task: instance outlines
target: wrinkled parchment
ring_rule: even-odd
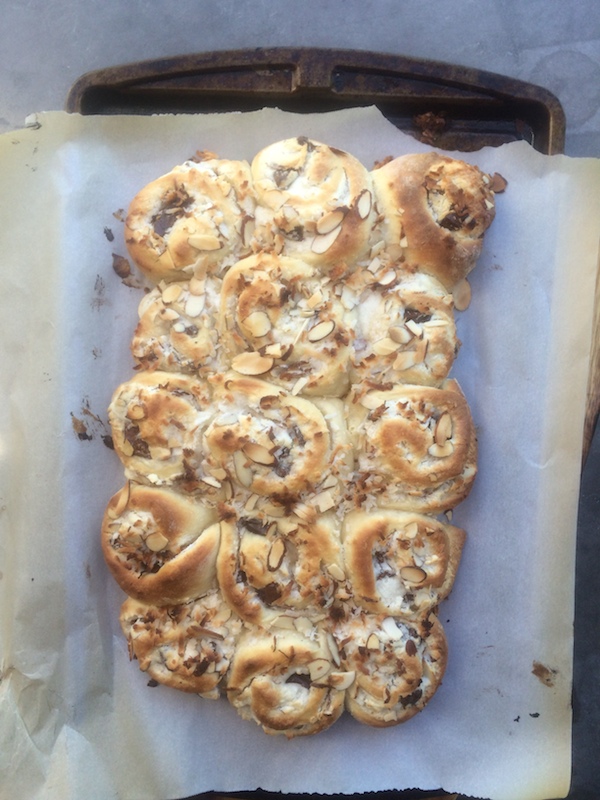
[[[207,116],[85,117],[55,113],[39,115],[40,126],[0,136],[0,286],[2,290],[0,377],[0,798],[164,800],[201,792],[263,789],[290,792],[347,793],[408,788],[437,789],[500,800],[538,800],[566,795],[570,781],[572,632],[575,536],[582,435],[600,221],[600,160],[544,157],[522,142],[463,156],[508,180],[508,190],[497,199],[497,218],[486,239],[483,257],[471,278],[473,302],[458,320],[462,347],[453,372],[468,397],[478,429],[480,473],[470,498],[456,510],[453,522],[467,529],[468,540],[454,590],[439,612],[451,646],[445,682],[424,712],[403,726],[383,731],[362,726],[346,715],[323,735],[290,741],[268,737],[227,704],[148,686],[148,678],[130,663],[116,617],[123,596],[107,573],[99,548],[99,525],[106,502],[123,483],[121,466],[109,446],[106,410],[113,389],[132,374],[129,344],[141,291],[124,284],[113,270],[113,254],[125,255],[121,212],[144,184],[202,149],[230,158],[250,158],[263,146],[286,136],[306,135],[348,150],[370,167],[377,158],[428,149],[400,133],[373,108],[310,116],[275,111]]]

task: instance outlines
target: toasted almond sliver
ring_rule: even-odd
[[[397,279],[397,275],[395,270],[386,270],[382,275],[377,277],[377,283],[382,286],[386,286],[390,285]]]
[[[469,281],[464,277],[454,288],[452,294],[453,295],[454,307],[457,311],[464,311],[469,307],[471,300],[471,287]]]
[[[388,636],[390,640],[395,641],[399,641],[402,637],[402,632],[396,623],[395,619],[392,617],[387,617],[382,620],[381,624],[381,628],[384,633]]]
[[[248,375],[259,375],[268,372],[274,364],[272,357],[265,357],[256,352],[245,352],[235,356],[232,360],[231,365],[233,369],[241,374]]]
[[[209,234],[196,234],[188,237],[188,244],[194,248],[203,251],[214,251],[221,248],[221,243],[217,236]]]
[[[221,482],[213,476],[207,475],[209,476],[205,476],[200,480],[204,483],[215,488],[221,488]]]
[[[386,356],[397,352],[401,345],[391,338],[386,337],[373,343],[372,348],[373,353],[379,356]]]
[[[363,220],[367,218],[371,210],[372,202],[371,194],[369,190],[365,189],[361,193],[358,198],[356,205],[359,217]]]
[[[268,334],[272,327],[270,319],[267,313],[261,310],[257,310],[252,312],[241,321],[243,326],[254,338],[260,338]]]
[[[185,306],[185,313],[192,318],[198,317],[204,309],[205,303],[205,295],[190,295],[187,300]]]
[[[159,552],[164,549],[169,543],[168,538],[158,531],[154,531],[147,536],[145,540],[145,544],[151,551],[155,552]]]
[[[307,336],[308,340],[314,343],[320,341],[330,335],[335,329],[335,322],[332,320],[324,320],[309,330]]]
[[[196,277],[192,277],[190,280],[188,285],[190,294],[198,296],[204,294],[205,290],[205,282],[203,279]]]
[[[404,326],[391,326],[388,330],[388,334],[391,339],[399,344],[407,344],[413,337],[413,333]]]
[[[374,410],[378,408],[382,405],[383,401],[379,392],[367,392],[360,400],[360,404],[366,409],[370,410]]]
[[[311,309],[315,308],[322,303],[324,298],[323,293],[319,288],[307,299],[307,306]]]
[[[269,466],[275,462],[275,458],[271,452],[266,447],[254,442],[248,442],[242,449],[243,454],[254,462],[262,465]]]
[[[411,350],[406,350],[399,353],[394,362],[393,367],[395,370],[402,371],[412,368],[422,360],[418,358],[416,352]]]
[[[268,345],[264,348],[264,352],[266,356],[270,356],[274,358],[281,358],[283,354],[284,350],[282,343],[275,343]]]
[[[340,655],[337,643],[331,632],[327,630],[326,636],[326,640],[330,655],[335,665],[339,667],[341,663]]]
[[[444,412],[437,421],[434,433],[434,439],[435,443],[441,446],[445,444],[452,436],[452,419],[450,413]]]
[[[332,494],[329,490],[325,490],[315,495],[314,499],[318,509],[322,514],[336,506],[335,500]]]
[[[298,395],[302,390],[309,382],[309,378],[304,376],[297,379],[293,386],[291,390],[291,395]]]
[[[171,308],[164,308],[159,312],[162,320],[171,321],[179,319],[179,313]]]
[[[316,225],[317,233],[321,235],[328,234],[340,225],[343,221],[346,213],[341,209],[336,209],[325,213],[317,220]]]
[[[290,535],[296,532],[299,528],[299,523],[293,520],[286,517],[282,517],[277,520],[277,530],[283,535]]]
[[[333,687],[339,691],[344,691],[352,686],[356,677],[356,671],[349,671],[343,672],[339,672],[331,672],[327,679],[327,684]]]
[[[182,290],[181,286],[175,283],[170,283],[162,292],[162,299],[163,303],[168,304],[172,303],[177,301],[181,294]]]
[[[260,498],[260,496],[256,494],[253,494],[249,496],[244,505],[244,509],[249,512],[255,509],[257,503]]]
[[[406,321],[405,326],[409,331],[419,338],[423,336],[423,332],[421,327],[414,319],[410,319]]]
[[[380,642],[379,638],[375,633],[371,633],[367,639],[366,646],[368,650],[379,650]]]
[[[327,570],[333,579],[339,582],[343,582],[346,580],[346,576],[344,572],[340,566],[334,563],[327,566]]]
[[[434,442],[428,449],[428,453],[432,456],[438,458],[442,458],[450,456],[454,451],[454,447],[451,441],[449,440],[442,445],[437,444]]]
[[[285,555],[285,539],[279,537],[275,539],[270,548],[267,559],[267,566],[270,571],[274,571],[278,569],[282,562]]]
[[[409,522],[404,529],[404,535],[406,538],[413,539],[415,538],[418,532],[418,524],[416,521]]]
[[[234,469],[237,477],[240,483],[248,489],[251,485],[254,477],[252,472],[246,465],[246,456],[241,451],[237,450],[233,455]]]
[[[121,515],[125,510],[129,502],[130,494],[130,483],[128,482],[120,492],[116,503],[114,507],[109,507],[107,514],[110,518],[115,519]]]
[[[323,658],[316,658],[308,665],[311,682],[317,681],[323,678],[330,671],[331,665],[327,659]]]
[[[427,573],[422,569],[418,567],[408,565],[410,566],[405,566],[400,569],[400,576],[404,581],[415,584],[423,583],[427,577]]]
[[[311,246],[311,250],[316,254],[323,254],[327,252],[336,240],[342,229],[343,226],[339,225],[328,233],[322,235],[318,234],[314,239]]]

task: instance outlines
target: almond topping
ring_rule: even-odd
[[[151,551],[155,552],[159,552],[165,548],[169,543],[168,538],[158,531],[155,531],[148,535],[145,540],[145,544]]]
[[[140,420],[146,418],[146,411],[144,407],[140,404],[136,404],[129,407],[126,414],[127,418],[134,420]]]
[[[342,225],[339,225],[328,233],[315,236],[310,249],[316,254],[323,254],[327,252],[336,240],[342,229]]]
[[[424,582],[427,577],[427,573],[421,568],[414,566],[405,566],[400,569],[400,575],[403,580],[410,583],[416,584]]]
[[[402,633],[393,617],[387,617],[382,620],[381,624],[381,628],[384,633],[388,636],[390,640],[395,641],[399,641],[402,637]]]
[[[186,328],[185,323],[181,321],[177,321],[179,322],[174,323],[172,327],[172,330],[176,333],[184,333]]]
[[[131,457],[133,454],[133,447],[128,440],[124,439],[122,443],[120,448],[122,453],[125,457]]]
[[[205,299],[204,295],[190,295],[187,300],[185,306],[185,313],[192,318],[198,317],[204,309],[205,303]]]
[[[372,348],[373,353],[379,356],[386,356],[397,352],[401,345],[392,339],[386,337],[373,343]]]
[[[251,494],[244,505],[245,510],[250,512],[255,508],[257,503],[260,498],[260,496],[256,494]]]
[[[307,299],[307,304],[310,309],[314,309],[315,308],[322,303],[324,298],[323,293],[319,288]]]
[[[332,320],[326,320],[319,323],[309,330],[307,336],[308,340],[314,343],[320,341],[330,335],[335,330],[335,322]]]
[[[413,338],[413,334],[404,326],[391,326],[388,330],[388,334],[391,339],[399,344],[406,344]]]
[[[305,635],[309,634],[313,627],[311,620],[306,617],[300,617],[295,620],[295,626],[297,630]]]
[[[217,236],[206,234],[197,234],[188,237],[188,244],[195,249],[203,251],[214,251],[221,248],[221,243]]]
[[[382,286],[387,286],[392,284],[396,280],[397,276],[395,270],[387,270],[382,275],[377,277],[377,282]]]
[[[371,197],[371,193],[366,189],[361,192],[358,198],[356,205],[359,217],[363,220],[367,218],[371,210],[372,201]]]
[[[128,505],[130,494],[130,484],[129,481],[119,494],[116,504],[108,509],[107,514],[110,518],[115,519],[121,515]]]
[[[340,667],[341,660],[338,647],[335,639],[330,631],[327,631],[326,636],[327,645],[332,659],[336,666]]]
[[[263,374],[269,371],[273,365],[273,358],[269,357],[264,357],[255,352],[246,352],[238,355],[233,358],[231,365],[233,369],[241,374],[248,375],[258,375]]]
[[[261,505],[261,510],[266,514],[272,517],[283,517],[285,514],[285,507],[268,502]]]
[[[277,530],[283,535],[290,535],[298,531],[299,527],[299,523],[288,518],[282,517],[277,520]]]
[[[297,379],[293,386],[291,390],[291,395],[298,395],[302,390],[309,382],[309,377],[304,376]]]
[[[267,566],[270,571],[274,571],[279,568],[283,560],[285,553],[285,542],[283,538],[276,538],[271,547],[267,559]]]
[[[412,319],[406,320],[405,327],[417,337],[421,338],[423,336],[423,332],[421,326]]]
[[[206,476],[201,479],[203,483],[204,483],[215,488],[221,488],[221,484],[219,480],[212,476]]]
[[[281,358],[283,354],[284,350],[282,344],[278,343],[272,343],[274,344],[267,345],[264,349],[265,355],[270,356],[274,358]]]
[[[325,490],[325,491],[318,493],[314,498],[317,507],[321,513],[323,513],[335,507],[336,503],[332,494],[329,490]]]
[[[247,488],[251,486],[253,479],[253,473],[246,465],[246,456],[239,450],[234,452],[233,456],[234,468],[237,477],[240,483]]]
[[[327,570],[333,579],[339,582],[344,582],[346,578],[344,571],[336,564],[334,563],[327,566]]]
[[[454,306],[457,311],[463,311],[467,309],[470,304],[471,298],[471,286],[466,278],[458,282],[458,283],[454,288],[452,293],[454,302]]]
[[[432,456],[438,458],[442,458],[450,456],[454,451],[454,447],[451,441],[447,440],[442,446],[434,442],[428,449],[428,453]]]
[[[366,644],[367,649],[375,651],[375,650],[379,650],[380,642],[379,638],[375,633],[371,633],[368,638]]]
[[[393,368],[399,371],[403,371],[414,367],[419,361],[416,352],[407,350],[399,353],[394,362]]]
[[[415,538],[418,532],[418,523],[414,521],[407,524],[404,530],[404,535],[406,538],[413,539]]]
[[[173,283],[168,285],[162,292],[162,299],[163,303],[168,304],[172,303],[177,301],[181,294],[182,290],[181,286],[175,283]]]
[[[311,682],[317,681],[324,677],[329,672],[331,665],[327,659],[323,658],[316,658],[308,665]]]
[[[340,225],[344,219],[345,213],[342,209],[336,209],[326,213],[316,222],[316,229],[318,234],[328,234]]]
[[[257,443],[250,442],[241,449],[244,455],[254,462],[262,465],[269,466],[275,462],[275,458],[271,452],[265,447]]]
[[[339,691],[344,691],[352,686],[356,677],[355,671],[349,671],[345,672],[331,672],[327,680],[328,685],[333,687]]]
[[[205,281],[202,279],[196,277],[192,277],[189,282],[189,290],[190,294],[198,296],[204,294],[205,288]]]
[[[268,334],[272,327],[270,319],[266,312],[259,310],[251,313],[246,318],[241,321],[243,326],[254,338],[260,338]]]
[[[444,445],[452,436],[452,420],[451,416],[448,412],[444,412],[437,421],[434,433],[434,440],[437,445]]]
[[[160,312],[160,317],[164,320],[170,321],[179,319],[179,313],[173,309],[169,308],[163,308]]]

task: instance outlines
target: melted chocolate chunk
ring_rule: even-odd
[[[281,596],[281,589],[277,584],[271,583],[264,587],[256,590],[256,592],[260,600],[266,605],[270,605],[277,601]]]
[[[421,312],[416,309],[411,307],[407,307],[404,312],[404,318],[405,322],[411,320],[418,324],[430,321],[433,315]]]
[[[307,689],[309,689],[311,685],[310,675],[294,673],[286,679],[286,683],[296,683],[302,686]]]

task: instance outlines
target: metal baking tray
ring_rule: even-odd
[[[323,112],[353,107],[376,106],[397,128],[432,147],[467,152],[521,140],[547,155],[564,152],[566,122],[561,103],[552,93],[541,87],[489,72],[433,61],[358,50],[306,48],[256,48],[240,50],[218,51],[113,66],[84,74],[70,87],[65,110],[86,115],[180,113],[206,113],[256,110],[267,106],[300,113]],[[351,796],[356,800],[372,796],[380,800],[461,800],[462,796],[438,791],[404,790]],[[187,800],[268,800],[282,796],[287,800],[318,800],[319,795],[283,795],[259,791],[222,794],[210,791]],[[591,439],[598,409],[594,408],[588,416],[585,453]],[[333,800],[343,800],[348,795],[333,796]]]

